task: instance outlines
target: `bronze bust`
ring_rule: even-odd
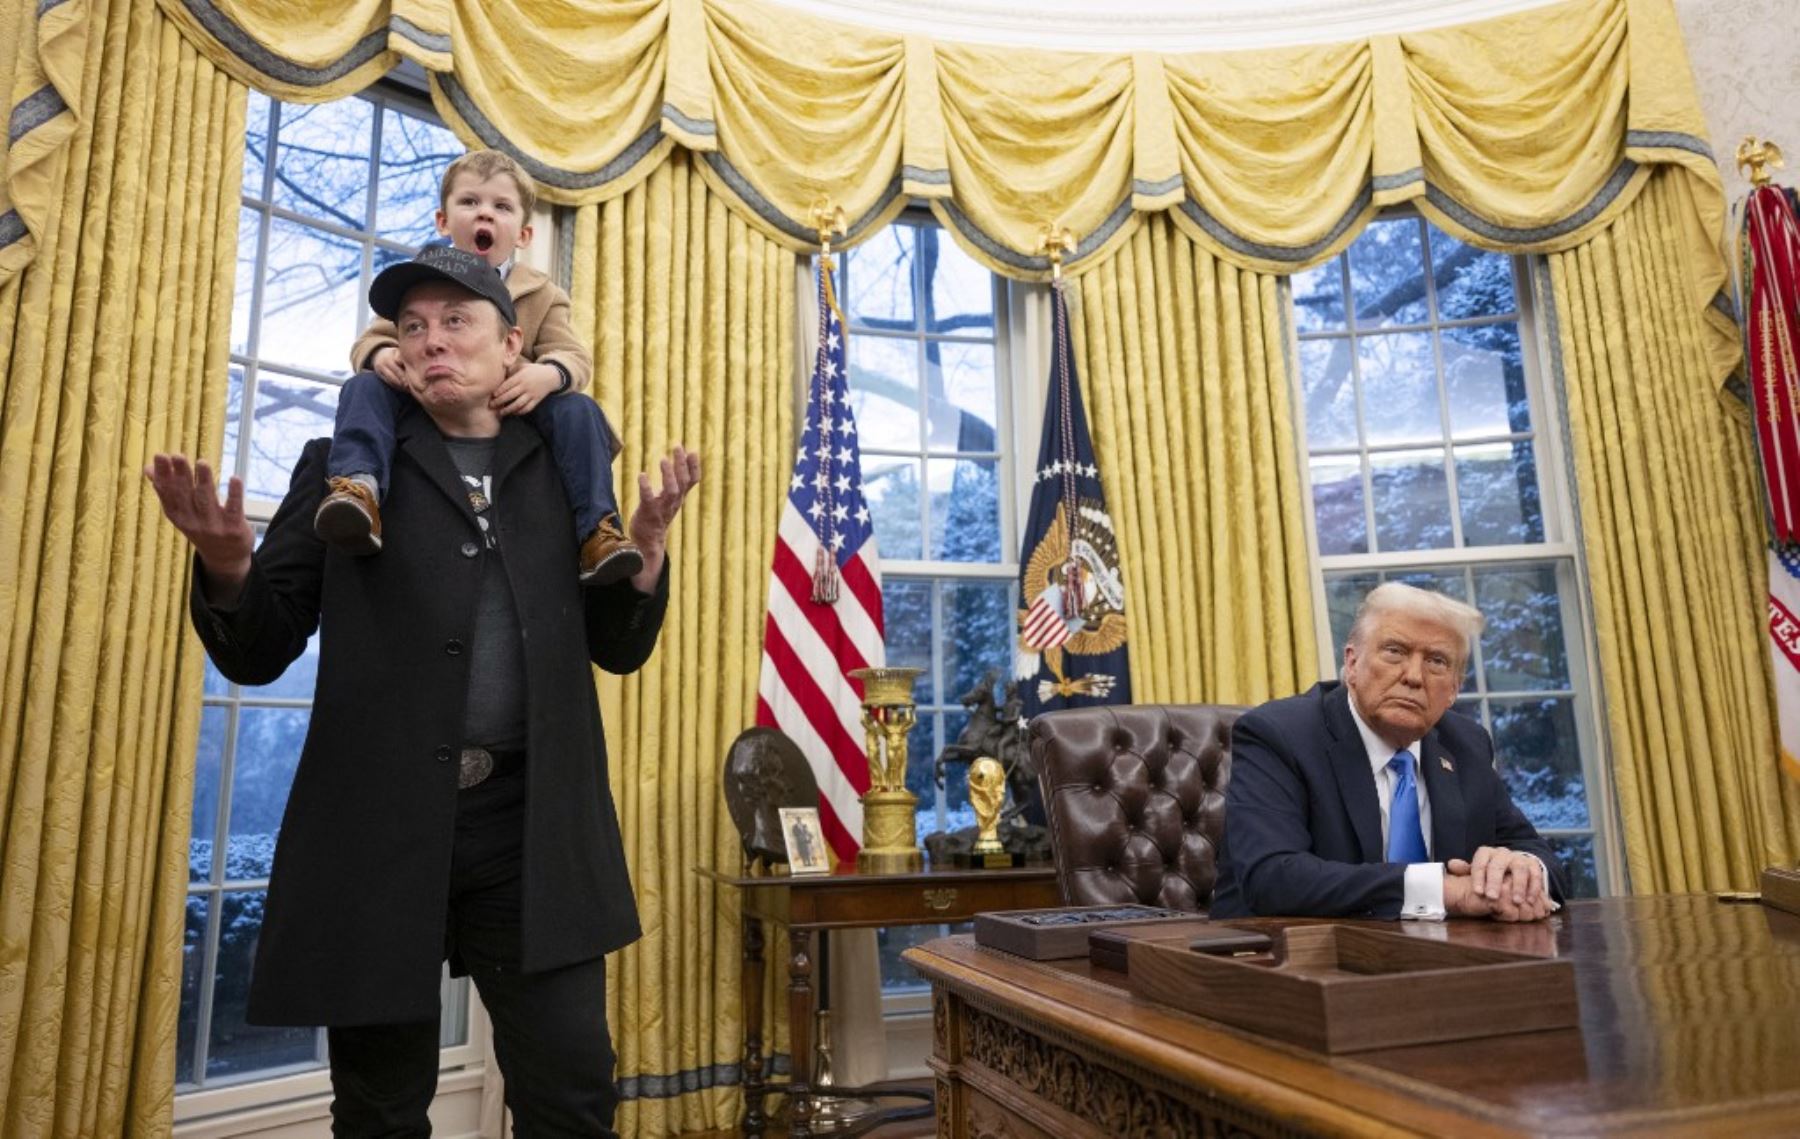
[[[797,745],[777,729],[758,726],[742,732],[729,749],[724,771],[724,792],[727,809],[741,839],[747,863],[761,860],[766,866],[788,862],[779,812],[779,808],[818,806],[819,793],[815,777]]]

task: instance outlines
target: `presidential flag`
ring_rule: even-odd
[[[818,275],[819,341],[806,404],[805,420],[781,518],[773,561],[756,723],[777,728],[794,740],[808,759],[821,791],[820,815],[825,834],[840,860],[853,858],[862,838],[861,794],[870,786],[858,687],[845,676],[852,669],[884,665],[883,620],[879,561],[868,507],[863,499],[858,440],[849,400],[844,324],[834,298],[829,259],[821,259]]]
[[[1066,301],[1059,281],[1052,294],[1054,345],[1043,431],[1023,543],[1016,673],[1026,718],[1053,709],[1131,701],[1124,593],[1116,532],[1106,508],[1071,352]]]
[[[1751,401],[1755,416],[1757,449],[1764,476],[1766,518],[1770,527],[1768,620],[1779,724],[1781,766],[1791,776],[1800,778],[1800,353],[1800,224],[1792,191],[1766,184],[1753,187],[1743,206],[1740,234],[1741,290]]]

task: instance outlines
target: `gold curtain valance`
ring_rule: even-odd
[[[1692,306],[1705,313],[1725,287],[1724,202],[1670,0],[1579,0],[1463,26],[1326,46],[1208,54],[1081,54],[952,44],[817,19],[761,0],[632,0],[603,4],[527,4],[520,0],[361,0],[339,5],[251,0],[156,0],[160,7],[219,67],[286,100],[321,101],[355,92],[404,58],[427,69],[437,107],[466,143],[506,148],[527,164],[548,199],[573,205],[606,201],[641,183],[676,144],[695,152],[707,182],[764,234],[797,251],[812,246],[811,208],[824,196],[846,209],[852,243],[887,221],[910,198],[925,198],[971,254],[1006,276],[1040,280],[1049,267],[1036,249],[1042,224],[1054,219],[1077,236],[1073,272],[1106,258],[1151,212],[1165,210],[1191,239],[1231,265],[1288,274],[1342,251],[1379,207],[1410,201],[1445,230],[1483,247],[1525,252],[1571,249],[1616,219],[1656,165],[1675,164],[1691,174],[1696,215],[1685,221],[1700,272],[1690,284]],[[1712,309],[1710,364],[1721,379],[1736,357],[1736,333],[1727,311]],[[17,200],[34,192],[14,164],[5,189]],[[61,0],[36,19],[46,21],[82,0]]]

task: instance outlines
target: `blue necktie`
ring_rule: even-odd
[[[1408,864],[1428,862],[1427,848],[1422,832],[1414,770],[1414,757],[1410,751],[1402,750],[1389,759],[1388,767],[1393,769],[1397,777],[1390,811],[1387,861]]]

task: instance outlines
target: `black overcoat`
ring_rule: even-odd
[[[668,567],[650,596],[625,583],[582,590],[570,509],[549,449],[531,426],[513,417],[504,421],[492,469],[501,551],[487,551],[461,479],[435,425],[415,404],[398,420],[396,453],[383,512],[384,550],[359,559],[328,549],[313,535],[312,515],[326,491],[327,439],[307,443],[237,604],[229,610],[207,606],[196,581],[190,608],[198,632],[219,672],[244,685],[269,683],[301,653],[315,627],[321,630],[315,703],[276,849],[249,997],[248,1020],[270,1025],[341,1025],[417,1021],[437,1016],[471,639],[484,558],[502,556],[524,637],[528,711],[527,800],[523,864],[522,968],[532,972],[587,960],[628,944],[641,935],[606,767],[607,760],[590,662],[616,674],[638,669],[654,649],[667,604]]]

